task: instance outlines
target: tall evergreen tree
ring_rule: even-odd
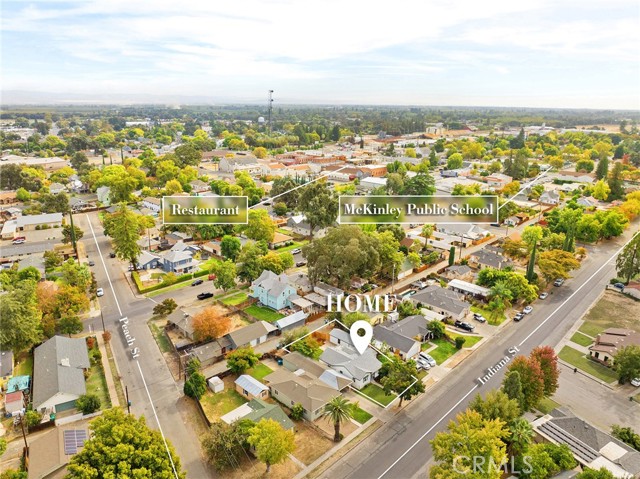
[[[608,158],[604,158],[600,160],[599,161],[596,170],[595,175],[598,180],[605,179],[607,178],[608,174],[609,162]]]
[[[533,246],[528,265],[526,274],[526,278],[529,283],[532,283],[534,278],[534,274],[535,274],[534,270],[536,258],[536,254],[537,242],[533,244]]]

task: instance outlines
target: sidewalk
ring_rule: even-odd
[[[101,360],[103,368],[110,399],[111,401],[112,407],[120,406],[119,400],[117,392],[111,370],[108,360],[107,352],[104,341],[102,337],[102,331],[96,331],[97,344],[101,353]]]

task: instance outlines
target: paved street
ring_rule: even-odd
[[[427,464],[432,455],[429,443],[437,431],[443,430],[456,413],[464,410],[475,394],[499,387],[504,369],[480,386],[476,379],[483,374],[487,368],[500,362],[509,346],[518,346],[522,354],[527,354],[538,345],[556,345],[576,321],[583,315],[614,273],[614,262],[610,258],[631,236],[635,228],[630,228],[624,236],[614,241],[599,244],[589,249],[589,255],[575,275],[545,301],[537,301],[534,305],[534,312],[521,322],[510,324],[488,347],[486,343],[445,380],[437,384],[424,395],[397,414],[395,418],[339,460],[320,477],[327,478],[344,478],[365,479],[374,478],[401,479],[416,477],[426,477],[428,471]],[[640,415],[640,404],[628,402],[628,417]]]
[[[160,428],[164,434],[172,443],[181,459],[183,468],[190,478],[215,477],[203,462],[198,441],[191,425],[180,412],[179,400],[182,396],[181,387],[176,384],[146,323],[150,316],[153,303],[147,298],[140,299],[135,297],[124,276],[120,262],[108,257],[111,250],[109,239],[104,236],[102,228],[95,213],[76,215],[78,226],[85,230],[84,242],[90,259],[97,263],[93,268],[99,286],[104,288],[105,295],[99,298],[106,328],[112,332],[112,349],[132,403],[132,413],[145,416],[149,425],[154,428]],[[133,346],[140,348],[141,352],[139,360],[134,360],[124,339],[118,321],[121,316],[129,317],[129,332],[135,339]],[[102,330],[101,319],[99,316],[91,321],[94,330]],[[190,293],[197,294],[196,288],[187,287]]]

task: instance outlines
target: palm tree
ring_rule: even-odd
[[[509,427],[510,434],[508,439],[510,455],[513,456],[522,454],[527,450],[533,439],[533,429],[529,421],[523,418],[518,418],[513,421]]]
[[[324,406],[322,415],[333,422],[335,434],[334,435],[334,442],[340,442],[340,424],[349,420],[353,417],[353,413],[355,405],[346,399],[340,396],[337,396]]]
[[[495,283],[491,288],[489,297],[492,299],[496,299],[498,298],[504,303],[507,308],[511,306],[511,301],[513,298],[513,294],[507,281],[505,280],[500,280]]]

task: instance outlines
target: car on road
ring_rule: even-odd
[[[554,284],[554,286],[558,287],[563,285],[565,280],[561,278],[559,278],[555,280],[553,284]]]
[[[434,358],[430,355],[422,351],[419,355],[419,359],[426,361],[429,365],[430,367],[434,367],[438,364],[437,363]]]
[[[198,300],[202,300],[210,298],[214,296],[214,294],[210,292],[204,292],[199,294],[198,293],[197,298]]]
[[[194,281],[191,284],[191,286],[196,286],[202,284],[203,284],[204,281],[202,279],[198,279]]]
[[[308,263],[304,260],[296,262],[295,266],[297,267],[301,267],[306,265]]]
[[[96,291],[96,296],[98,297],[102,297],[104,295],[104,291],[103,288],[98,288]]]
[[[482,323],[486,322],[486,318],[481,314],[477,313],[474,313],[473,316],[474,320],[478,321],[478,322]]]
[[[469,332],[471,332],[476,328],[473,325],[462,321],[456,320],[454,324],[455,327],[462,329]]]
[[[26,242],[26,238],[22,237],[16,237],[18,238],[14,238],[12,242],[13,245],[17,245],[22,244]]]
[[[94,261],[90,261],[89,260],[88,265],[91,267],[95,266],[95,262]]]
[[[129,266],[128,264],[128,271],[134,271],[134,267],[131,263]]]
[[[526,314],[530,314],[533,310],[534,309],[530,306],[526,306],[523,310],[523,313]]]
[[[635,377],[632,381],[631,379],[631,385],[635,387],[639,387],[640,385],[640,377],[636,378]]]
[[[517,322],[521,321],[524,317],[525,316],[524,313],[520,312],[514,316],[513,320]]]
[[[412,283],[411,282],[411,286],[421,290],[426,288],[427,287],[427,283],[423,281],[419,280]]]
[[[543,300],[547,298],[548,297],[548,293],[546,292],[544,292],[539,295],[539,299],[542,299]]]
[[[115,258],[116,256],[117,255],[113,252],[112,251],[109,255],[110,258]]]
[[[301,253],[301,249],[300,248],[296,248],[291,251],[291,255],[292,253],[293,255]]]

